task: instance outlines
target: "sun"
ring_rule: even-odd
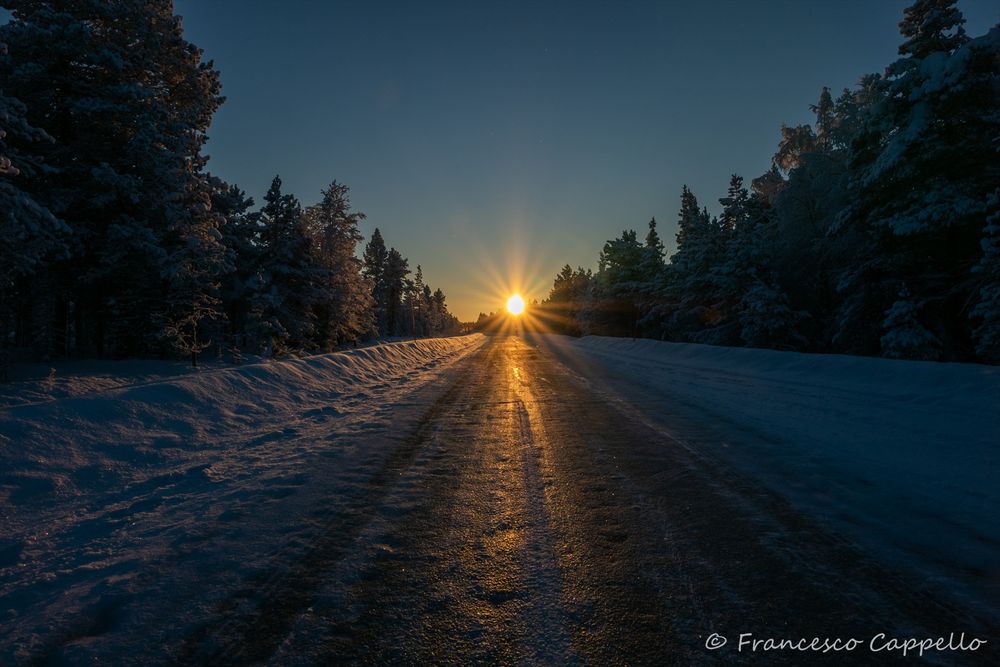
[[[525,309],[525,303],[523,298],[519,294],[515,294],[510,296],[506,304],[507,309],[510,314],[516,316],[522,314]]]

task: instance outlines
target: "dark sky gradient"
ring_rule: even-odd
[[[899,19],[910,0],[779,1],[619,3],[327,2],[240,0],[175,0],[188,36],[217,63],[228,100],[214,120],[209,147],[211,171],[244,188],[259,201],[273,174],[280,172],[288,190],[311,204],[332,178],[350,185],[355,206],[370,216],[361,229],[367,237],[375,227],[415,265],[424,264],[426,280],[445,289],[454,312],[465,320],[499,305],[501,293],[515,287],[541,299],[561,264],[594,266],[602,243],[626,227],[644,228],[651,215],[659,219],[664,240],[672,247],[681,185],[685,183],[714,211],[734,171],[749,180],[767,169],[782,125],[812,121],[808,109],[824,84],[838,90],[868,71],[880,71],[897,56]],[[995,0],[960,0],[970,34],[981,34],[1000,17]]]

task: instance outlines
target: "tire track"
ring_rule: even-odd
[[[228,598],[216,611],[217,619],[186,639],[177,655],[178,662],[220,665],[266,662],[284,640],[293,622],[309,604],[328,571],[349,552],[353,541],[378,510],[380,503],[404,471],[410,467],[435,430],[440,414],[447,410],[461,391],[465,375],[484,352],[480,351],[460,363],[465,365],[447,391],[431,405],[416,426],[365,485],[365,491],[344,503],[343,493],[339,492],[318,500],[330,509],[324,517],[326,524],[305,553],[291,567],[276,567],[274,573],[262,581],[253,583]],[[249,613],[235,614],[236,610],[245,607],[249,600],[252,608]],[[285,555],[279,552],[272,560],[280,561]]]

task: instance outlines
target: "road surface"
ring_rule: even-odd
[[[430,391],[415,420],[363,436],[388,452],[373,474],[326,470],[317,462],[310,490],[272,504],[254,519],[262,526],[297,526],[285,544],[266,531],[244,537],[258,542],[253,567],[223,562],[193,570],[167,564],[151,575],[149,586],[180,591],[169,603],[122,611],[112,605],[89,626],[50,644],[38,660],[85,662],[90,641],[123,624],[132,629],[100,644],[102,653],[187,664],[702,664],[884,664],[898,653],[870,653],[867,641],[879,632],[891,637],[936,637],[962,631],[983,637],[989,630],[886,565],[878,563],[720,463],[687,447],[672,428],[647,417],[649,407],[597,389],[599,370],[563,363],[558,355],[529,339],[497,336],[461,362]],[[849,655],[736,650],[741,632],[760,638],[860,638],[867,642]],[[983,664],[997,654],[980,652],[931,654],[930,664]]]

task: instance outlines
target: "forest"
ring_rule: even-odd
[[[835,95],[825,87],[814,106],[815,124],[784,128],[770,170],[747,184],[739,175],[731,178],[718,216],[711,216],[686,186],[681,193],[676,252],[667,259],[653,219],[643,239],[632,229],[605,243],[595,271],[566,265],[555,278],[549,297],[533,309],[536,321],[563,333],[657,338],[673,341],[928,360],[999,362],[1000,351],[1000,26],[975,39],[965,35],[963,17],[953,0],[918,0],[907,10],[899,26],[903,39],[897,59],[880,74],[863,75],[856,87]],[[489,317],[483,315],[478,327],[488,327]]]
[[[184,35],[170,1],[3,0],[14,19],[0,27],[0,345],[5,357],[186,355],[195,361],[206,348],[273,355],[329,350],[377,337],[441,335],[460,330],[441,289],[433,290],[376,229],[362,249],[361,213],[352,209],[347,186],[334,180],[314,204],[304,206],[275,178],[258,209],[243,190],[209,173],[203,149],[213,114],[223,102],[220,73]],[[919,0],[904,12],[899,59],[837,95],[822,87],[813,124],[784,128],[770,170],[748,183],[734,175],[714,217],[685,186],[681,194],[675,253],[668,257],[653,219],[644,237],[630,229],[603,245],[595,270],[564,266],[547,299],[530,310],[546,328],[567,334],[647,337],[673,341],[949,361],[1000,362],[1000,27],[973,39],[954,0]],[[478,329],[496,319],[482,316]]]
[[[442,291],[425,285],[420,265],[412,273],[407,259],[375,230],[359,258],[361,213],[351,209],[348,187],[334,180],[315,204],[304,206],[275,177],[259,209],[241,188],[210,174],[202,151],[213,114],[223,102],[220,73],[184,35],[170,0],[79,1],[9,0],[0,3],[14,18],[0,28],[0,320],[0,349],[4,358],[189,356],[194,364],[206,348],[238,358],[244,353],[275,355],[330,350],[371,338],[449,334],[458,329]]]

